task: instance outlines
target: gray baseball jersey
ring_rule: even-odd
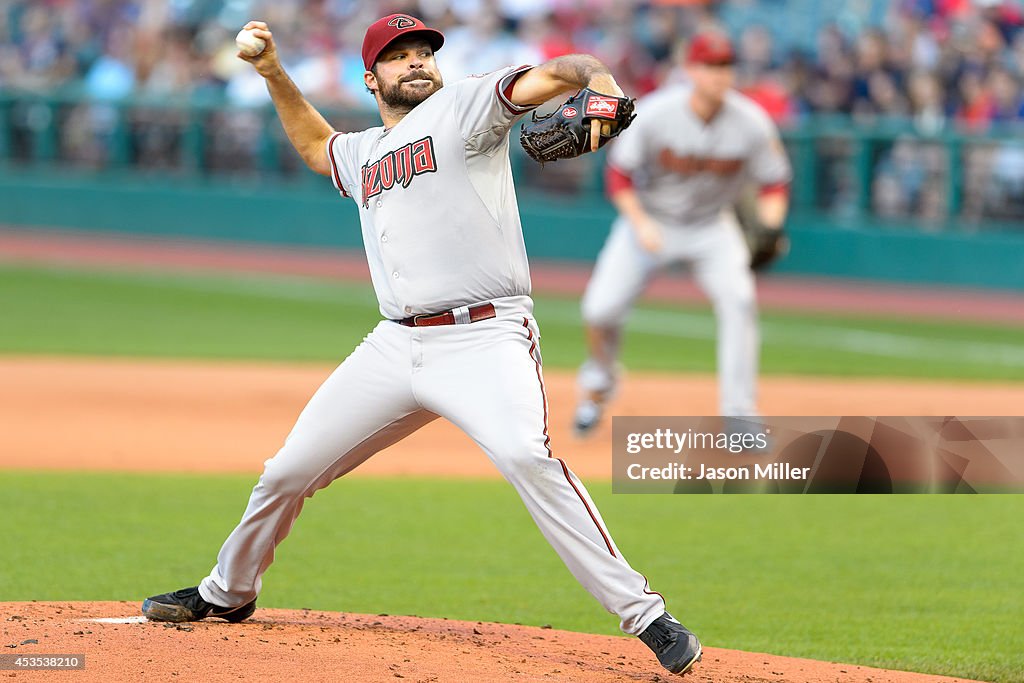
[[[610,151],[609,163],[631,177],[642,206],[657,220],[665,226],[699,226],[717,221],[723,209],[732,205],[746,183],[753,181],[765,185],[788,182],[791,174],[790,166],[773,123],[758,105],[740,93],[731,90],[726,96],[722,108],[711,121],[706,123],[695,114],[689,104],[691,89],[687,84],[661,89],[641,100],[636,107],[637,117],[632,126],[621,134]]]
[[[370,271],[382,315],[393,320],[498,298],[530,294],[529,269],[508,155],[509,129],[515,119],[531,109],[515,106],[506,95],[517,75],[530,67],[501,70],[447,85],[416,107],[392,129],[377,127],[360,132],[334,134],[328,144],[334,182],[339,191],[357,202]]]

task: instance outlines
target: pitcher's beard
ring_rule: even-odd
[[[383,102],[393,109],[403,109],[410,110],[427,99],[431,95],[442,87],[441,79],[428,76],[422,76],[431,81],[433,87],[428,89],[424,88],[403,88],[403,82],[392,85],[381,84],[380,94]]]

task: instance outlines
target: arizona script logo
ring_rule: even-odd
[[[709,173],[721,176],[733,176],[742,169],[744,161],[740,158],[721,158],[701,157],[690,155],[680,156],[668,149],[662,149],[658,155],[658,163],[667,170],[682,175],[688,175],[702,173]]]
[[[369,208],[369,199],[391,189],[397,185],[407,188],[415,176],[435,172],[437,168],[433,146],[432,137],[428,136],[386,154],[380,159],[370,164],[363,165],[361,171],[363,206]]]
[[[387,25],[395,28],[401,30],[415,26],[415,21],[408,17],[404,16],[397,16],[389,21]]]

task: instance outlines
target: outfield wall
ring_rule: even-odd
[[[0,222],[12,225],[126,232],[138,235],[178,236],[278,244],[359,248],[361,244],[356,207],[349,201],[340,198],[328,182],[242,183],[196,178],[180,180],[119,172],[59,174],[42,169],[10,168],[0,172]],[[927,284],[1024,290],[1024,232],[926,234],[918,230],[844,224],[807,210],[797,210],[790,219],[791,253],[777,268],[778,272]],[[544,195],[521,193],[520,204],[529,250],[534,258],[592,261],[600,248],[615,213],[606,201],[560,201]]]

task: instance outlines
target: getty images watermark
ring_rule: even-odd
[[[626,453],[636,456],[648,451],[679,455],[684,452],[721,452],[736,455],[747,453],[754,454],[766,454],[770,452],[771,428],[752,425],[739,431],[696,431],[691,428],[681,433],[669,428],[657,428],[652,432],[629,432],[626,438]],[[807,479],[811,467],[794,468],[789,463],[766,461],[741,465],[731,464],[716,466],[702,459],[695,459],[692,465],[670,460],[652,467],[637,461],[626,464],[626,476],[631,480],[748,480]]]
[[[937,493],[1018,492],[1024,490],[1024,418],[1018,417],[768,417],[746,418],[697,417],[615,417],[613,421],[613,493]]]

